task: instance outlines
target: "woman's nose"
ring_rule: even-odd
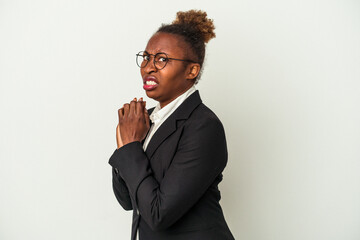
[[[148,73],[155,72],[157,71],[157,69],[155,65],[154,59],[152,58],[151,58],[146,66],[145,65],[144,71]]]

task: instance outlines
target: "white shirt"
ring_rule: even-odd
[[[161,109],[160,104],[159,102],[149,117],[152,122],[153,123],[145,140],[143,146],[144,151],[145,151],[152,137],[157,130],[166,119],[184,102],[186,98],[196,91],[196,89],[194,85],[192,87],[172,101]]]

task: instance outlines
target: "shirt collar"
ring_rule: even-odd
[[[195,85],[192,86],[192,87],[172,101],[164,107],[162,108],[160,107],[160,103],[158,103],[149,117],[152,122],[155,123],[156,123],[165,119],[173,112],[174,112],[179,105],[189,96],[194,92],[196,91]]]

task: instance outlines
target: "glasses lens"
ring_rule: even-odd
[[[164,68],[168,62],[169,61],[168,56],[164,53],[159,53],[155,55],[155,60],[156,68],[159,69],[159,70]]]
[[[136,61],[137,65],[141,68],[145,67],[147,65],[149,56],[145,53],[142,51],[140,52],[136,55]]]

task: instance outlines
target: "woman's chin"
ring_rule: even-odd
[[[152,91],[145,91],[146,95],[150,98],[156,100],[158,98],[156,92],[155,94],[154,90],[150,90]]]

